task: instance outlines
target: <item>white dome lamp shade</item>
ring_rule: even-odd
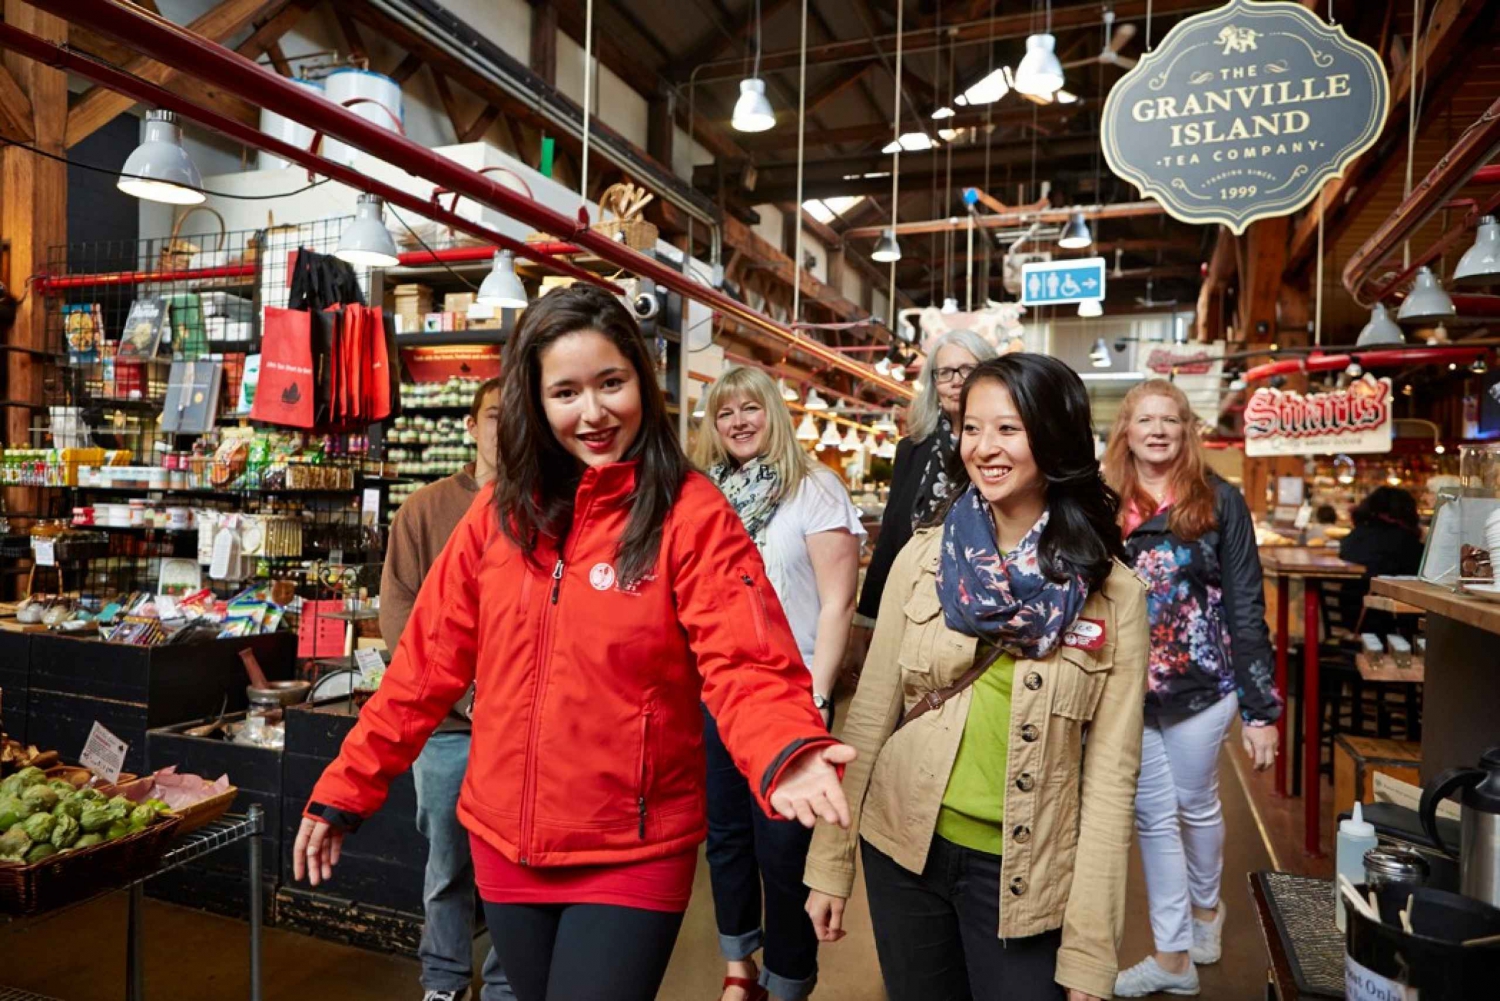
[[[887,227],[883,231],[871,255],[872,260],[879,263],[891,263],[901,260],[901,250],[893,227]]]
[[[815,388],[809,388],[804,405],[806,411],[824,411],[828,409],[828,403],[817,392]]]
[[[1085,249],[1093,244],[1093,236],[1081,211],[1075,211],[1071,215],[1067,224],[1058,241],[1060,247],[1066,249]]]
[[[884,459],[894,459],[896,452],[896,443],[890,439],[885,439],[875,451],[875,455]]]
[[[795,402],[799,400],[799,395],[796,390],[788,386],[784,377],[778,379],[778,386],[782,399],[787,402]]]
[[[123,165],[116,187],[125,193],[144,200],[180,205],[200,204],[206,200],[200,172],[182,144],[182,133],[174,112],[152,109],[145,117],[144,139],[132,152]]]
[[[1095,318],[1103,315],[1102,305],[1099,300],[1084,300],[1079,303],[1077,311],[1078,316],[1082,318]]]
[[[1392,320],[1383,304],[1376,303],[1372,309],[1370,319],[1360,332],[1355,346],[1364,347],[1403,344],[1405,339],[1400,327]]]
[[[529,300],[527,291],[515,271],[513,251],[501,250],[494,254],[492,271],[487,275],[481,284],[475,300],[477,304],[500,308],[518,309],[527,307]]]
[[[1454,318],[1456,314],[1456,307],[1429,267],[1423,266],[1416,273],[1412,289],[1398,310],[1397,319],[1400,323],[1422,324],[1437,323]]]
[[[1050,97],[1063,87],[1064,79],[1063,69],[1055,53],[1056,38],[1050,33],[1030,35],[1026,41],[1026,53],[1019,64],[1014,75],[1015,88],[1019,93],[1040,97]]]
[[[383,222],[383,200],[376,195],[362,194],[357,199],[355,219],[347,226],[341,236],[334,256],[352,265],[370,267],[390,267],[399,264],[399,257],[393,238]]]
[[[819,440],[820,447],[842,448],[842,440],[833,421],[828,421],[824,426],[823,432]]]
[[[856,426],[851,425],[840,443],[840,450],[843,452],[856,452],[862,447]]]
[[[734,107],[731,125],[738,131],[752,133],[767,131],[775,126],[775,114],[765,93],[765,82],[759,78],[753,77],[742,80],[740,84],[740,95]]]
[[[1104,338],[1100,337],[1096,341],[1089,355],[1090,360],[1094,368],[1107,368],[1112,366],[1112,359],[1109,347]]]
[[[1454,272],[1453,285],[1487,285],[1500,283],[1500,223],[1494,215],[1482,217],[1479,224],[1475,242],[1463,255]]]
[[[891,414],[885,414],[878,419],[873,426],[873,430],[877,433],[893,436],[897,434],[899,430]]]
[[[798,441],[809,442],[816,442],[819,438],[819,432],[811,415],[805,412],[795,432],[795,437]]]
[[[956,298],[951,296],[944,299],[940,312],[944,315],[954,315],[959,312],[958,305]]]

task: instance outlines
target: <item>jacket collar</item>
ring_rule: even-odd
[[[601,466],[593,466],[586,468],[580,480],[575,497],[575,515],[589,506],[619,506],[628,503],[634,494],[639,460],[628,460]]]
[[[1131,537],[1143,533],[1159,534],[1167,531],[1171,508],[1169,507],[1157,512],[1137,526],[1131,533]]]

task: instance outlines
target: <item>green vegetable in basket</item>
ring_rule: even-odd
[[[0,797],[13,796],[18,797],[25,787],[17,773],[0,780]]]
[[[90,802],[102,804],[107,802],[107,798],[98,789],[91,787],[86,787],[75,790],[72,797],[84,803],[90,803]]]
[[[85,802],[80,817],[80,825],[85,833],[101,832],[111,824],[115,819],[107,805],[103,803]]]
[[[80,819],[84,803],[84,801],[72,796],[62,798],[52,812],[56,817],[68,816],[76,820]]]
[[[27,852],[24,860],[27,865],[38,862],[57,853],[58,849],[49,842],[35,843]]]
[[[129,824],[132,831],[142,830],[156,819],[159,812],[146,802],[135,807],[130,813]]]
[[[65,815],[57,817],[50,840],[51,844],[58,849],[63,849],[73,846],[79,839],[82,832],[77,820],[70,816]]]
[[[26,853],[32,845],[32,840],[22,826],[15,826],[3,835],[0,835],[0,861],[10,861],[15,862],[22,861]]]
[[[110,823],[105,832],[105,840],[113,840],[124,836],[127,834],[132,833],[133,829],[127,820],[118,820]]]
[[[161,800],[156,798],[151,798],[144,801],[144,805],[150,806],[154,812],[160,815],[165,815],[170,813],[171,809],[168,804]]]
[[[57,820],[51,814],[37,813],[22,822],[21,827],[33,841],[49,841]]]
[[[104,841],[103,835],[99,833],[89,833],[87,834],[82,834],[72,846],[73,850],[79,850],[99,844]]]
[[[31,804],[34,810],[41,812],[49,812],[55,808],[60,799],[59,795],[56,790],[45,784],[37,784],[26,789],[21,796],[23,801]]]
[[[47,780],[45,772],[34,766],[29,766],[17,772],[15,777],[24,789],[38,784],[44,784]]]
[[[48,780],[46,784],[57,792],[60,797],[68,796],[75,792],[76,788],[73,784],[65,779],[56,778]]]
[[[32,812],[28,804],[25,804],[18,796],[0,795],[0,833],[8,830],[27,817]]]

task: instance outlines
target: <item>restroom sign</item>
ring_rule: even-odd
[[[1027,263],[1022,266],[1021,285],[1022,305],[1029,306],[1062,305],[1087,301],[1102,301],[1105,293],[1106,264],[1104,258],[1093,258]]]
[[[1377,53],[1296,3],[1233,0],[1222,8],[1182,20],[1112,88],[1105,102],[1101,125],[1102,152],[1112,171],[1155,200],[1174,218],[1194,224],[1223,223],[1237,235],[1256,219],[1288,215],[1310,202],[1324,185],[1374,144],[1384,126],[1389,104],[1389,84]]]

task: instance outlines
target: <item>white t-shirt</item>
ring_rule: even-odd
[[[806,542],[808,536],[829,531],[844,530],[861,539],[867,534],[843,484],[831,470],[821,467],[813,470],[801,481],[795,494],[780,505],[767,528],[765,545],[762,553],[770,580],[787,616],[805,664],[811,666],[821,605],[815,575]]]

